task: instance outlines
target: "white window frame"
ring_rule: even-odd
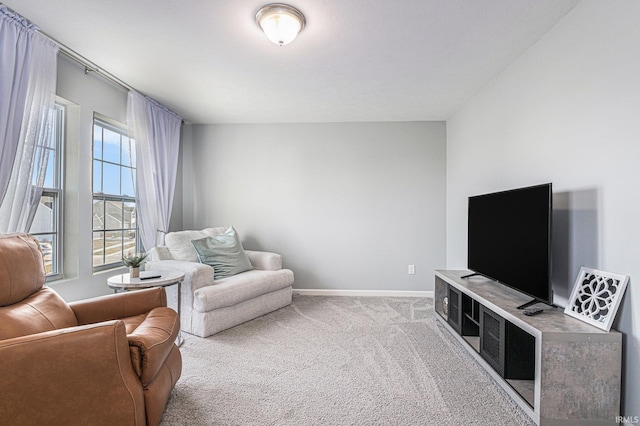
[[[64,158],[66,110],[65,106],[56,102],[55,105],[55,130],[52,136],[55,138],[54,147],[48,148],[54,156],[52,163],[53,169],[52,173],[53,183],[53,187],[44,187],[42,197],[52,197],[52,201],[53,219],[52,224],[53,228],[51,231],[35,232],[29,233],[40,240],[46,236],[52,236],[51,247],[42,244],[45,260],[45,269],[47,266],[50,258],[51,271],[46,274],[46,281],[53,281],[64,277],[64,273],[63,232],[64,216],[63,212],[64,206],[64,184],[63,180],[64,172]]]
[[[122,218],[124,219],[125,212],[124,209],[125,204],[131,203],[137,207],[137,202],[134,195],[112,194],[101,192],[94,192],[95,187],[94,180],[96,175],[94,170],[96,162],[113,165],[126,169],[130,168],[132,172],[134,187],[136,183],[135,176],[135,167],[130,167],[122,164],[122,151],[119,163],[105,160],[103,154],[100,154],[100,158],[96,158],[95,149],[95,140],[96,136],[94,133],[96,126],[118,133],[122,137],[129,137],[126,128],[123,124],[94,112],[94,118],[92,128],[92,204],[92,248],[96,233],[101,235],[103,252],[102,253],[102,263],[95,264],[95,250],[92,254],[92,266],[94,273],[123,266],[120,256],[110,261],[107,260],[107,254],[105,249],[107,246],[107,235],[121,233],[120,238],[120,248],[119,253],[138,252],[140,249],[140,242],[137,222],[132,226],[124,226],[125,221],[121,220],[121,227],[117,228],[107,228],[104,222],[102,228],[98,229],[94,228],[93,208],[97,201],[104,203],[103,209],[103,215],[106,215],[106,203],[110,202],[117,203],[122,203]],[[125,233],[129,235],[134,232],[134,247],[125,247],[126,242]],[[101,186],[104,190],[104,173],[100,172]],[[104,139],[101,144],[104,153]],[[135,218],[135,208],[132,216]],[[134,144],[136,143],[131,139]]]

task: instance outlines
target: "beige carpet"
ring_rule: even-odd
[[[533,424],[486,373],[434,319],[431,299],[415,298],[294,296],[293,305],[205,339],[187,335],[181,349],[183,357],[183,373],[173,392],[161,425],[475,425],[508,426]]]

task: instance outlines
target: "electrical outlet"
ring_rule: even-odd
[[[408,267],[408,274],[410,275],[414,275],[415,273],[415,265],[411,264],[409,264]]]

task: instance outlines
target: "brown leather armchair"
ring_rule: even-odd
[[[166,296],[163,287],[106,296],[68,304],[54,291],[44,286],[45,274],[42,256],[37,240],[26,234],[0,235],[0,420],[9,424],[118,425],[155,425],[159,423],[171,391],[181,374],[182,359],[175,341],[180,328],[177,313],[166,306]]]

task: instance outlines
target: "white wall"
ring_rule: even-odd
[[[640,175],[640,24],[640,1],[622,0],[613,3],[595,0],[584,0],[551,31],[471,100],[447,122],[447,268],[464,268],[466,264],[466,203],[469,195],[550,181],[554,183],[555,224],[564,229],[554,233],[554,248],[560,251],[554,258],[554,288],[563,299],[582,265],[630,275],[631,280],[615,327],[624,333],[624,415],[640,417],[640,292],[635,285],[640,278],[640,198],[636,190]]]
[[[276,251],[283,255],[285,266],[295,272],[295,289],[314,289],[432,291],[433,287],[433,269],[445,266],[445,125],[441,122],[353,123],[188,126],[184,139],[184,228],[235,225],[246,248]],[[408,264],[415,264],[416,275],[407,275]]]

